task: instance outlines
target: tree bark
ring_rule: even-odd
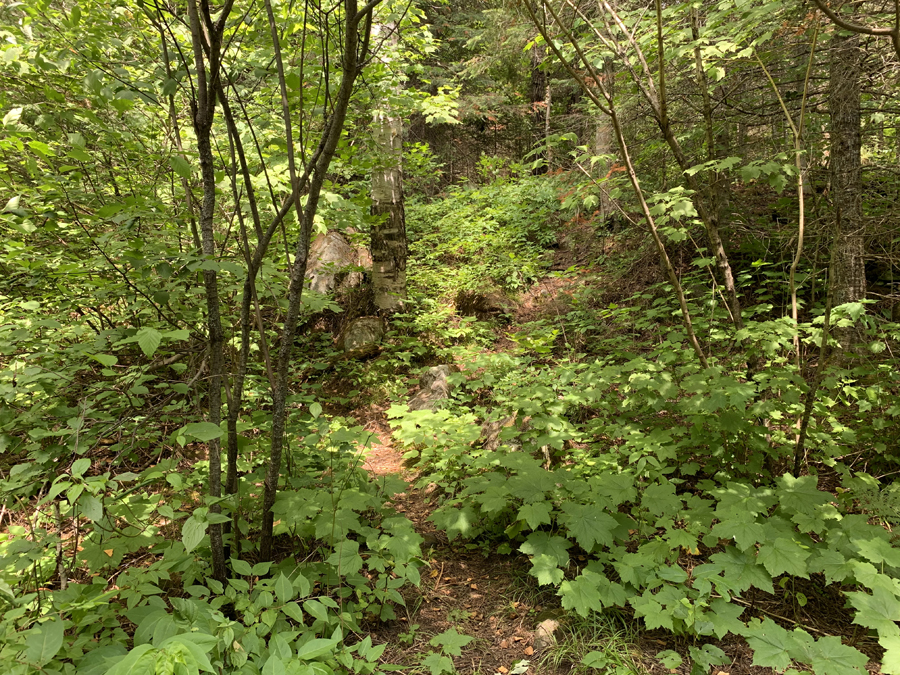
[[[845,36],[837,35],[834,39],[830,66],[829,109],[831,120],[830,136],[831,140],[830,156],[831,190],[835,216],[833,254],[831,267],[834,280],[834,306],[865,299],[866,285],[864,266],[865,243],[860,201],[861,187],[860,57],[858,35]],[[859,332],[855,327],[836,328],[835,335],[845,353],[859,338]]]
[[[407,295],[406,265],[407,261],[407,244],[402,177],[402,151],[403,127],[401,119],[390,103],[390,94],[397,89],[396,85],[390,85],[374,113],[374,134],[378,163],[373,171],[371,192],[372,200],[371,214],[376,217],[371,229],[370,245],[373,262],[372,280],[375,304],[381,311],[392,312],[403,308]],[[397,27],[391,25],[377,28],[390,32],[383,44],[383,48],[393,51],[397,43]],[[391,56],[382,56],[382,62],[389,66]]]
[[[214,215],[216,196],[216,186],[211,133],[216,103],[215,93],[218,81],[221,52],[221,36],[230,8],[224,12],[217,23],[207,22],[205,34],[201,24],[200,9],[208,18],[209,8],[204,5],[199,8],[194,0],[188,0],[191,36],[197,79],[197,97],[192,103],[193,122],[200,165],[203,190],[199,219],[202,254],[209,260],[215,259]],[[222,326],[217,274],[214,269],[205,269],[203,273],[207,309],[208,341],[210,368],[207,397],[209,410],[208,416],[209,422],[218,426],[222,419],[222,388],[225,383],[224,334]],[[223,529],[221,523],[211,523],[208,528],[212,555],[213,577],[222,583],[226,581]],[[220,440],[216,438],[209,441],[209,495],[214,501],[221,497],[222,489],[221,454]],[[210,506],[210,512],[219,513],[220,507],[215,503]]]
[[[535,45],[531,51],[531,67],[530,90],[531,113],[533,128],[532,136],[533,146],[545,143],[549,132],[550,106],[552,102],[548,76],[542,66],[546,53],[545,48]],[[534,175],[542,175],[548,171],[550,162],[549,149],[545,149],[543,155],[544,163],[533,170]]]

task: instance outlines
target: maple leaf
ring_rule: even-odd
[[[604,608],[598,587],[593,577],[600,576],[587,572],[570,581],[563,581],[558,592],[562,599],[562,606],[566,609],[574,609],[580,616],[585,617],[592,611],[600,611]]]
[[[856,547],[862,555],[876,565],[884,563],[892,567],[900,567],[900,549],[892,547],[890,543],[884,539],[880,538],[875,538],[864,540],[855,540],[854,543]]]
[[[753,619],[746,627],[742,633],[747,642],[754,651],[753,665],[772,668],[783,671],[791,664],[789,649],[794,643],[789,632],[767,617],[761,622],[757,619]]]
[[[807,559],[812,553],[791,539],[779,537],[773,542],[761,545],[758,557],[758,561],[763,564],[768,572],[774,577],[785,573],[804,578],[808,578],[808,567],[806,563]]]
[[[518,519],[525,521],[531,529],[535,530],[542,524],[550,524],[552,521],[550,516],[551,510],[550,505],[546,502],[537,502],[530,504],[526,504],[521,507],[518,513]]]
[[[879,638],[879,643],[885,650],[881,665],[881,671],[887,675],[900,675],[900,636],[889,636]]]
[[[776,479],[779,486],[777,493],[781,506],[789,511],[811,514],[815,512],[816,508],[831,501],[833,497],[828,493],[818,490],[816,477],[811,475],[795,478],[788,473]]]
[[[711,556],[712,563],[721,571],[734,589],[738,591],[744,591],[753,586],[769,593],[774,593],[771,577],[767,573],[757,562],[755,558],[745,553],[740,552],[736,548],[729,546],[722,552]]]
[[[845,594],[857,612],[853,622],[866,627],[876,629],[880,635],[887,637],[900,635],[896,621],[900,615],[900,600],[894,595],[884,592],[879,592],[871,595],[861,592],[849,592]]]
[[[563,581],[565,575],[562,569],[558,567],[556,557],[545,554],[535,555],[531,560],[532,567],[529,573],[538,579],[539,585],[558,584]]]
[[[534,556],[545,554],[555,559],[558,566],[563,567],[569,563],[569,555],[566,550],[573,545],[569,541],[561,537],[556,536],[552,536],[545,532],[535,532],[529,535],[525,543],[518,549],[525,554]]]
[[[603,545],[613,545],[612,531],[617,528],[618,524],[614,518],[595,505],[589,505],[566,503],[562,507],[565,514],[558,519],[567,526],[570,533],[585,551],[591,551],[596,543]]]
[[[835,636],[826,636],[816,641],[811,664],[816,675],[858,675],[865,672],[868,658],[856,649],[842,644],[840,638]]]

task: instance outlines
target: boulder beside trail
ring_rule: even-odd
[[[440,365],[427,368],[420,377],[420,389],[410,400],[408,404],[410,410],[435,410],[441,407],[443,401],[448,398],[452,387],[448,380],[450,373],[458,369],[454,366]]]
[[[503,443],[501,441],[501,434],[504,429],[514,426],[517,419],[517,413],[494,421],[488,421],[483,423],[480,441],[484,449],[492,452],[497,450]],[[519,442],[509,442],[508,445],[515,446],[518,450]]]
[[[353,245],[348,237],[355,232],[348,229],[346,234],[336,230],[332,230],[316,236],[311,243],[306,276],[309,282],[309,288],[316,292],[326,294],[337,290],[359,286],[363,279],[363,274],[358,268],[371,269],[371,258],[365,247]]]
[[[344,329],[339,338],[339,344],[345,353],[367,351],[379,344],[385,335],[385,327],[384,322],[380,317],[370,316],[364,316],[352,320]]]

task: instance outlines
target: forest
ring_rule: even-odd
[[[0,662],[5,675],[386,675],[663,675],[900,674],[900,395],[900,39],[899,0],[7,0],[0,8]]]

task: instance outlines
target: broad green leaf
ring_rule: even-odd
[[[359,553],[359,543],[353,540],[345,539],[336,543],[335,547],[335,551],[326,561],[336,567],[339,575],[345,576],[357,573],[363,567],[363,561]]]
[[[116,356],[107,354],[95,354],[89,356],[106,367],[110,367],[114,366],[118,362],[118,358]]]
[[[540,554],[531,558],[532,567],[529,573],[538,579],[539,585],[558,584],[564,579],[564,571],[558,567],[556,558],[552,556],[544,554]]]
[[[190,516],[185,522],[182,527],[182,539],[186,552],[190,552],[200,544],[204,537],[208,526],[208,522],[200,522],[194,516]]]
[[[280,657],[274,654],[271,654],[265,663],[261,671],[262,675],[283,675],[287,672],[284,663]]]
[[[62,619],[55,617],[26,632],[25,645],[25,658],[31,665],[41,668],[54,658],[62,646],[64,634],[64,623]]]
[[[757,563],[756,558],[729,546],[725,551],[711,556],[712,565],[721,571],[725,577],[736,590],[743,591],[748,589],[752,586],[770,593],[774,592],[771,578],[763,567]]]
[[[101,520],[103,516],[103,506],[99,499],[93,495],[88,493],[83,493],[79,498],[77,502],[81,510],[82,515],[94,522]]]
[[[896,567],[900,568],[900,549],[892,547],[888,541],[878,538],[863,540],[854,540],[854,544],[861,554],[873,563],[877,565],[884,563],[892,567]]]
[[[422,666],[428,668],[431,675],[445,675],[455,672],[455,667],[452,659],[437,652],[429,652],[421,661]]]
[[[574,579],[563,581],[558,592],[562,599],[562,606],[566,609],[573,610],[583,617],[587,617],[591,611],[602,611],[603,603],[596,579],[597,575],[589,573],[584,573]]]
[[[673,650],[666,650],[656,654],[656,658],[660,660],[663,665],[666,669],[673,670],[677,669],[683,662],[682,656]]]
[[[806,561],[811,552],[791,539],[780,537],[773,542],[762,544],[759,551],[758,559],[765,567],[768,572],[774,577],[787,573],[793,576],[808,578],[808,568]]]
[[[93,161],[92,156],[82,148],[73,148],[68,151],[67,156],[77,161],[88,163]]]
[[[323,410],[321,404],[317,402],[313,402],[309,407],[309,411],[311,416],[316,419],[320,416]]]
[[[564,503],[562,507],[564,514],[559,517],[559,521],[566,525],[569,532],[583,549],[589,552],[593,549],[595,544],[610,546],[614,543],[612,532],[617,528],[618,524],[616,520],[599,506],[590,504],[586,505],[573,503]]]
[[[664,628],[670,631],[674,630],[673,617],[672,611],[667,609],[660,604],[649,591],[645,591],[642,596],[635,596],[628,601],[634,609],[636,616],[643,618],[648,629]]]
[[[539,502],[544,500],[547,492],[555,488],[556,480],[553,473],[543,469],[537,468],[522,473],[509,479],[507,484],[510,494],[528,503]]]
[[[289,617],[301,624],[303,623],[303,613],[298,603],[294,602],[289,602],[281,608],[281,611]]]
[[[201,422],[199,423],[192,423],[184,426],[179,432],[180,435],[194,438],[202,442],[207,442],[214,439],[220,438],[224,433],[219,426],[209,422]]]
[[[106,675],[135,675],[138,673],[150,675],[156,672],[155,665],[156,655],[147,653],[158,651],[150,644],[143,644],[133,648],[133,649],[106,672]],[[149,670],[146,668],[149,664]]]
[[[598,651],[591,651],[582,658],[581,664],[590,668],[605,669],[610,661],[604,652]]]
[[[149,327],[144,327],[139,330],[136,337],[139,346],[143,352],[148,358],[153,356],[160,344],[163,335],[157,330]]]
[[[328,621],[328,612],[326,607],[318,600],[306,600],[303,605],[303,609],[309,614],[318,620],[324,621]]]
[[[159,644],[160,649],[169,649],[174,646],[179,646],[187,649],[190,653],[199,669],[206,672],[216,673],[206,654],[215,647],[218,641],[216,637],[199,632],[193,632],[191,633],[182,633],[166,639]]]
[[[635,486],[635,476],[629,473],[614,473],[606,472],[590,480],[591,488],[598,494],[606,498],[611,502],[610,506],[615,507],[622,503],[634,500],[637,494]]]
[[[292,581],[292,585],[295,587],[298,597],[303,598],[310,594],[311,586],[309,581],[301,572],[297,572],[295,577]]]
[[[251,567],[248,562],[244,561],[244,560],[232,558],[230,560],[231,566],[235,573],[244,576],[253,576]]]
[[[81,476],[90,468],[91,464],[91,460],[88,458],[80,458],[73,463],[71,470],[72,476]]]
[[[733,539],[740,550],[745,551],[754,546],[765,539],[765,529],[763,524],[744,518],[736,517],[723,519],[712,528],[710,533],[720,539]],[[750,518],[756,518],[751,514],[746,515]]]
[[[294,593],[293,586],[289,579],[281,572],[275,583],[275,593],[280,603],[284,604],[290,601],[293,597]]]
[[[525,554],[534,556],[545,554],[556,560],[558,566],[565,567],[569,561],[569,555],[566,550],[573,545],[569,541],[560,537],[541,531],[530,534],[527,538],[526,542],[518,549]]]
[[[812,650],[813,656],[811,664],[816,675],[859,675],[866,672],[867,656],[852,647],[844,645],[839,637],[833,636],[826,636],[817,640]]]
[[[788,631],[777,624],[769,618],[765,618],[761,623],[758,619],[753,619],[746,627],[743,632],[743,636],[754,651],[753,660],[753,665],[783,670],[789,667],[792,661],[788,650],[793,646],[794,641]]]
[[[295,657],[301,660],[312,660],[324,655],[332,652],[339,642],[339,640],[332,639],[316,638],[300,646]]]
[[[843,581],[853,574],[853,566],[847,562],[846,558],[838,552],[830,549],[816,551],[816,556],[810,559],[809,564],[809,571],[814,573],[819,572],[824,573],[826,580],[830,583],[839,582]]]
[[[881,671],[887,675],[900,675],[900,636],[879,637],[879,643],[885,650],[881,665]]]
[[[900,616],[900,601],[895,595],[882,591],[871,595],[863,592],[851,592],[845,593],[851,604],[857,611],[854,623],[877,630],[882,636],[900,635],[900,630],[896,623]]]
[[[28,144],[29,147],[37,153],[44,157],[52,157],[56,155],[51,149],[48,144],[40,141],[30,141]]]
[[[292,657],[292,651],[287,639],[280,633],[273,633],[269,641],[269,647],[270,653],[274,654],[284,661],[289,661]]]
[[[3,126],[17,124],[21,117],[23,111],[23,107],[19,107],[10,109],[3,118],[2,122]]]
[[[551,506],[546,502],[535,502],[537,503],[526,504],[521,507],[518,513],[518,519],[524,520],[532,530],[536,530],[541,524],[551,524]]]
[[[711,616],[714,626],[713,631],[717,638],[721,639],[729,632],[740,636],[746,626],[740,619],[745,607],[734,602],[729,602],[721,598],[715,598],[710,603],[710,608]]]
[[[675,495],[675,486],[668,482],[660,484],[654,484],[648,487],[644,492],[641,499],[641,505],[651,513],[658,516],[667,515],[675,515],[682,509],[682,500]]]
[[[832,495],[818,490],[816,476],[809,475],[795,478],[790,474],[785,474],[777,479],[779,486],[777,493],[781,506],[791,512],[797,512],[812,513],[819,506],[827,503],[833,499]]]
[[[177,175],[189,181],[191,177],[191,165],[185,158],[179,155],[172,155],[170,158],[170,165]]]
[[[446,532],[450,541],[461,535],[466,537],[479,520],[474,510],[467,505],[460,509],[450,508],[439,511],[432,515],[431,518],[438,526]]]

